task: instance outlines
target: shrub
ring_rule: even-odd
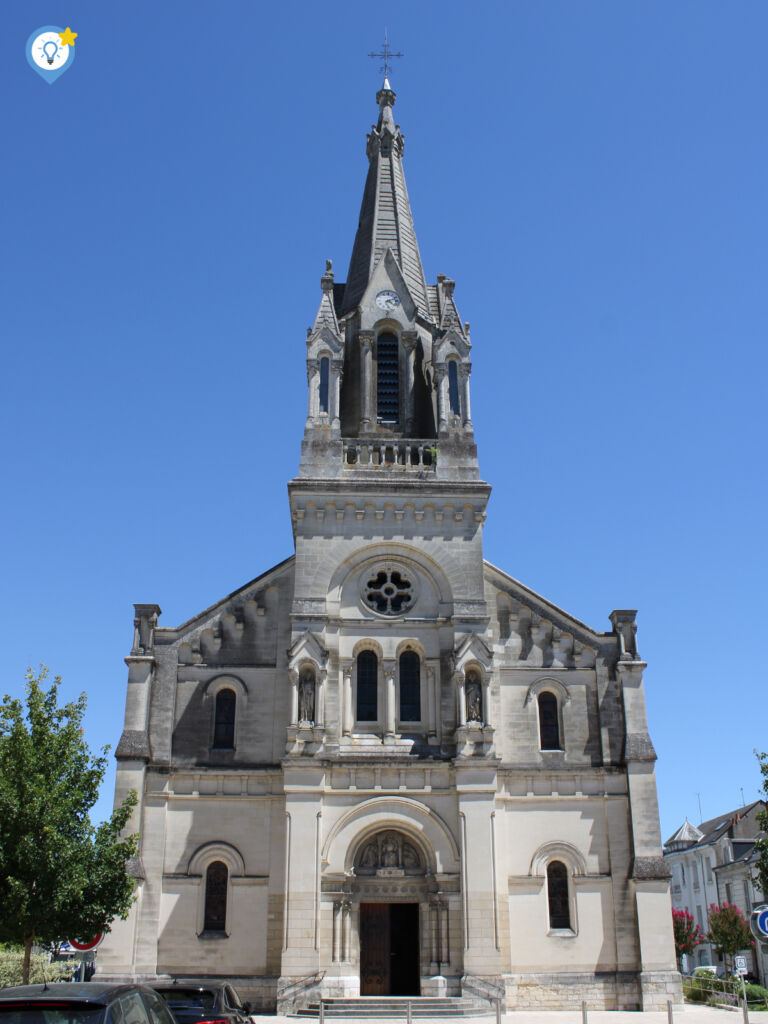
[[[748,1001],[768,1001],[768,989],[758,984],[750,983],[745,984],[746,997]]]
[[[71,963],[50,963],[47,954],[32,953],[31,957],[30,976],[30,983],[55,982],[71,976],[75,965]],[[0,988],[23,984],[23,969],[24,953],[22,949],[5,949],[0,949]]]

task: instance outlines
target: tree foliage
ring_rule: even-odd
[[[59,677],[45,690],[46,668],[37,676],[28,670],[25,703],[5,695],[0,706],[0,920],[0,941],[21,944],[25,951],[25,979],[28,975],[32,944],[48,944],[70,938],[88,939],[107,930],[114,916],[126,917],[133,899],[134,880],[126,873],[126,860],[137,852],[138,836],[120,838],[137,800],[133,792],[107,821],[95,828],[88,819],[107,766],[106,746],[98,757],[92,755],[83,737],[82,721],[86,705],[85,695],[62,707],[58,706]]]
[[[727,970],[729,965],[727,959],[742,950],[750,948],[754,945],[750,928],[737,906],[727,903],[723,903],[719,906],[712,904],[709,909],[709,932],[706,938],[714,947],[719,954],[724,956]]]
[[[684,954],[689,955],[704,941],[699,928],[690,913],[684,910],[676,910],[672,909],[674,937],[676,956],[679,960]]]
[[[755,865],[755,872],[754,881],[761,891],[764,899],[768,901],[768,809],[764,808],[757,815],[757,822],[762,834],[755,843],[755,848],[758,853],[758,859]],[[768,801],[768,752],[759,752],[756,749],[755,754],[758,760],[762,779],[762,788],[764,799]]]

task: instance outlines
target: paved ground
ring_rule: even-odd
[[[741,1010],[725,1010],[691,1004],[673,1009],[673,1019],[680,1024],[744,1024]],[[501,1015],[503,1024],[582,1024],[581,1009],[569,1011],[532,1011],[522,1010]],[[666,1011],[637,1012],[627,1011],[595,1011],[588,1012],[588,1024],[669,1024]],[[444,1018],[445,1024],[495,1024],[495,1016]],[[253,1015],[252,1020],[257,1024],[297,1024],[297,1018]],[[752,1012],[750,1018],[755,1024],[768,1024],[768,1013]],[[442,1018],[430,1018],[429,1024],[441,1024]],[[332,1024],[334,1017],[326,1017],[327,1024]],[[349,1024],[350,1019],[344,1018],[344,1024]],[[373,1024],[369,1018],[365,1024]],[[303,1018],[308,1024],[311,1019]],[[422,1020],[415,1024],[423,1024]]]

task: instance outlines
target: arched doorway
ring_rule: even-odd
[[[353,888],[359,901],[360,995],[374,995],[419,996],[422,970],[420,908],[427,895],[425,858],[419,848],[402,833],[391,828],[376,833],[361,844],[354,858],[353,875],[355,880]]]

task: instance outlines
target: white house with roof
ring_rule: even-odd
[[[664,844],[664,856],[672,874],[671,896],[673,909],[689,911],[703,934],[708,930],[708,907],[726,902],[736,904],[748,920],[752,907],[758,898],[748,865],[749,855],[754,853],[754,843],[760,832],[756,816],[767,805],[759,800],[695,826],[687,820]],[[709,942],[697,947],[684,966],[691,970],[698,966],[722,963]],[[745,951],[752,971],[765,979],[765,966],[762,970],[749,951]]]

